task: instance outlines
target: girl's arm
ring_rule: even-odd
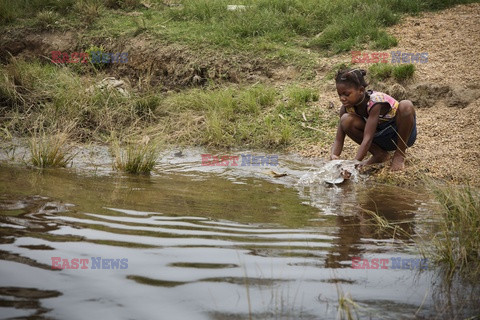
[[[344,142],[345,136],[345,132],[342,130],[340,121],[339,119],[339,123],[337,129],[336,137],[331,149],[331,154],[330,159],[332,160],[339,159],[339,157],[343,149]],[[342,105],[340,109],[340,119],[342,116],[346,111],[344,106]]]
[[[359,161],[363,160],[363,159],[367,154],[368,150],[369,150],[375,134],[379,119],[381,108],[381,104],[376,104],[371,107],[365,126],[362,142],[358,149],[355,159]]]

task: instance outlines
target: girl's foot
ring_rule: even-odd
[[[388,160],[389,158],[389,153],[383,150],[381,150],[371,157],[366,161],[365,161],[364,165],[370,165],[378,163],[382,163]]]
[[[390,169],[390,171],[402,171],[405,169],[405,165],[404,163],[405,159],[403,155],[400,153],[395,152],[394,156],[393,157]]]

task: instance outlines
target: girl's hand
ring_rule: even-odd
[[[340,157],[336,155],[332,154],[330,156],[330,160],[336,160],[340,159]]]
[[[362,161],[360,161],[356,160],[359,161],[355,164],[355,168],[358,170],[359,170],[366,166],[367,165],[367,161],[366,160]]]

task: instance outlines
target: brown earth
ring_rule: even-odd
[[[74,52],[84,52],[85,48],[91,45],[102,46],[105,52],[129,52],[134,54],[128,55],[128,64],[107,64],[105,72],[114,77],[126,79],[139,90],[159,87],[164,91],[204,85],[210,81],[217,83],[263,82],[274,76],[275,71],[280,67],[279,63],[262,59],[245,54],[227,54],[204,48],[199,48],[195,51],[185,45],[160,43],[146,35],[140,35],[136,37],[115,39],[109,38],[90,39],[87,45],[78,33],[68,32],[63,33],[46,31],[38,32],[31,30],[10,30],[0,35],[0,62],[7,62],[10,55],[27,60],[32,59],[39,59],[49,63],[52,51],[66,52],[70,54]]]
[[[408,150],[406,172],[395,175],[406,180],[422,179],[424,173],[433,177],[480,186],[480,9],[480,3],[467,5],[461,5],[439,12],[430,12],[414,17],[408,17],[401,23],[390,28],[389,32],[399,40],[397,47],[385,51],[397,51],[417,53],[428,52],[428,63],[417,63],[414,79],[405,84],[403,90],[397,90],[388,84],[379,84],[371,88],[390,93],[398,99],[411,99],[416,106],[418,135],[415,145]],[[332,82],[321,88],[329,93],[323,93],[320,102],[322,106],[327,106],[330,100],[339,105]],[[300,153],[309,156],[327,156],[329,151],[323,145],[305,147]],[[347,138],[344,157],[353,157],[357,146]],[[334,63],[351,61],[349,54],[334,58]],[[332,60],[328,61],[320,61],[320,65],[332,64]],[[360,64],[356,66],[368,69],[368,65]]]

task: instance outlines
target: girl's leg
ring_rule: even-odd
[[[358,144],[362,144],[364,130],[365,126],[365,121],[357,115],[353,114],[346,113],[341,116],[340,123],[343,131],[354,141]],[[372,155],[365,164],[367,165],[376,163],[380,163],[388,160],[388,152],[382,149],[374,143],[372,143],[369,151]]]
[[[399,104],[396,115],[396,124],[398,132],[397,149],[394,153],[391,166],[391,170],[394,171],[403,170],[404,166],[405,152],[407,147],[407,143],[412,132],[414,124],[415,115],[415,111],[412,102],[408,100],[401,100]]]

